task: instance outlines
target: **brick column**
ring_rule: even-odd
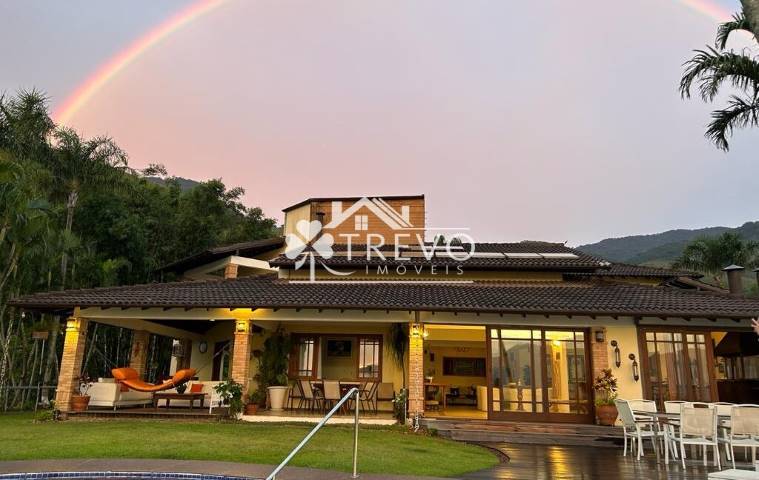
[[[408,390],[409,416],[424,413],[425,400],[424,383],[424,362],[423,337],[420,330],[416,329],[411,324],[410,331],[409,347]]]
[[[61,361],[55,400],[57,409],[64,413],[71,411],[71,396],[78,394],[79,380],[84,355],[88,324],[88,320],[80,318],[70,317],[67,321],[62,358]]]
[[[131,350],[129,367],[130,367],[137,371],[140,378],[143,378],[146,370],[147,353],[148,351],[150,336],[149,332],[142,330],[135,330],[133,333]]]
[[[250,363],[252,344],[251,338],[252,324],[251,320],[236,320],[235,325],[234,340],[230,375],[232,380],[243,385],[243,394],[245,395],[248,391],[251,379]]]
[[[224,274],[224,278],[227,279],[232,279],[237,278],[238,270],[238,265],[236,264],[230,264],[232,263],[225,265]]]
[[[593,380],[601,374],[602,370],[609,368],[609,354],[608,339],[607,339],[604,331],[604,342],[597,342],[595,336],[597,330],[606,330],[601,328],[592,329],[590,341],[591,343],[591,361]]]

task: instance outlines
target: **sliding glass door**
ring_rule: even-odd
[[[553,329],[539,328],[525,329],[490,327],[488,335],[488,355],[489,371],[488,406],[489,416],[494,419],[568,422],[592,422],[592,416],[587,332],[579,329]]]

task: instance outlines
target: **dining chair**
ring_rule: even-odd
[[[663,425],[663,428],[666,432],[667,439],[670,443],[674,459],[678,459],[680,454],[676,445],[675,439],[679,434],[679,419],[675,421],[669,421]],[[689,402],[680,400],[671,400],[663,402],[665,414],[680,414],[682,406],[690,404]],[[664,447],[669,449],[669,445]]]
[[[714,454],[714,464],[721,469],[721,464],[718,445],[719,436],[717,422],[718,417],[716,408],[693,404],[695,405],[685,405],[681,407],[679,435],[674,439],[679,445],[682,465],[685,469],[685,445],[700,445],[704,448],[703,463],[707,466],[707,447],[712,446]],[[668,462],[668,449],[665,449],[665,463]]]
[[[725,448],[726,460],[731,460],[731,453],[728,447],[729,424],[723,424],[718,417],[718,428],[722,441],[726,443]],[[717,410],[717,415],[720,417],[728,417],[731,415],[731,411],[734,404],[729,402],[714,402],[710,404]]]
[[[378,383],[379,382],[369,381],[362,384],[359,391],[359,398],[362,409],[367,410],[372,410],[377,414],[377,404],[376,395]],[[366,408],[365,405],[369,407],[370,408]]]
[[[652,443],[656,441],[659,436],[663,435],[662,432],[657,431],[656,424],[652,417],[637,417],[634,413],[629,401],[617,398],[614,402],[623,425],[624,445],[624,450],[623,455],[626,456],[629,437],[631,444],[631,452],[634,452],[637,445],[637,458],[639,459],[643,454],[643,439],[650,439]]]
[[[735,463],[734,446],[740,446],[752,449],[752,463],[756,464],[756,450],[759,445],[759,405],[751,404],[732,405],[730,416],[730,430],[726,439],[719,440],[726,443],[726,450],[729,446],[729,453],[733,468],[735,469]]]
[[[682,406],[688,403],[688,402],[680,400],[670,400],[663,402],[664,408],[665,413],[672,413],[679,414]]]
[[[313,411],[315,407],[319,407],[320,398],[317,396],[310,380],[304,379],[299,379],[298,381],[302,394],[302,403],[304,407],[311,411]]]
[[[341,398],[340,382],[333,380],[323,380],[323,409],[326,411],[333,407]]]
[[[377,410],[379,406],[379,402],[392,402],[395,398],[395,394],[394,387],[393,383],[385,382],[378,383],[376,399],[377,405]]]
[[[301,408],[304,399],[304,395],[302,391],[301,383],[298,379],[290,385],[290,387],[286,404],[286,408],[291,409],[296,408],[294,405],[296,400],[298,401],[298,406],[297,408]]]

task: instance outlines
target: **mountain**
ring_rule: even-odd
[[[756,222],[748,222],[737,228],[724,227],[720,226],[689,230],[685,229],[677,229],[649,235],[639,235],[615,238],[608,238],[596,243],[584,245],[577,247],[581,251],[613,261],[637,264],[652,264],[663,265],[671,263],[680,254],[687,243],[700,236],[716,236],[728,231],[737,233],[747,240],[759,240],[759,221]]]
[[[182,191],[188,190],[200,184],[199,182],[181,177],[171,177],[176,180],[177,180]],[[150,176],[144,178],[148,181],[160,185],[165,185],[166,180],[160,177]]]

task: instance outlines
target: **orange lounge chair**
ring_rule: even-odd
[[[172,378],[160,384],[152,384],[145,382],[139,378],[137,371],[127,366],[122,368],[116,368],[112,369],[112,374],[115,380],[133,390],[141,392],[158,392],[170,389],[187,382],[193,378],[196,373],[196,369],[183,369],[176,372]]]

